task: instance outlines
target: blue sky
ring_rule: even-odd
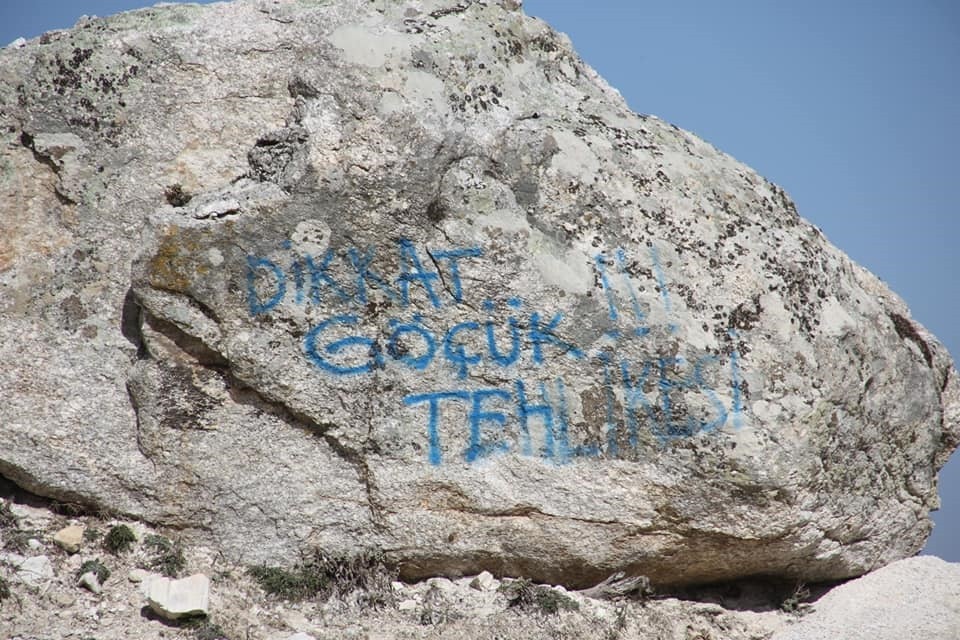
[[[960,124],[960,4],[950,0],[886,0],[837,2],[822,0],[786,3],[763,0],[640,2],[633,0],[525,0],[525,10],[569,35],[581,56],[623,94],[634,111],[653,114],[697,134],[783,187],[796,202],[801,215],[820,227],[832,242],[884,280],[909,303],[915,318],[937,335],[955,357],[960,354],[960,253],[952,245],[960,239],[960,218],[956,194]],[[153,3],[134,0],[39,0],[0,3],[0,44],[20,36],[33,37],[48,29],[70,27],[81,14],[104,15]],[[960,563],[960,457],[955,456],[941,472],[942,510],[934,515],[937,526],[925,551]]]

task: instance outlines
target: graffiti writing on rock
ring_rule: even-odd
[[[432,249],[402,238],[389,248],[349,247],[339,252],[328,248],[316,255],[295,251],[286,243],[281,257],[247,256],[246,275],[247,304],[251,317],[269,313],[282,305],[311,306],[324,316],[306,329],[301,346],[305,358],[321,373],[335,377],[369,376],[393,366],[410,371],[415,379],[448,381],[443,388],[423,389],[403,397],[403,406],[425,426],[429,462],[442,465],[444,451],[458,450],[467,463],[509,451],[562,463],[581,457],[622,457],[637,454],[646,439],[661,442],[713,431],[729,423],[738,428],[741,420],[741,379],[736,351],[724,359],[716,355],[637,357],[650,349],[621,349],[624,344],[650,339],[649,303],[635,285],[625,250],[595,256],[594,263],[608,326],[602,336],[583,345],[568,337],[570,321],[560,311],[530,308],[521,297],[473,300],[467,288],[469,269],[485,257],[479,246]],[[664,318],[672,317],[668,285],[655,248],[649,248],[649,269]],[[554,362],[569,367],[571,363],[595,374],[597,384],[573,390],[548,366]],[[369,320],[370,310],[390,310],[377,315],[375,324]],[[476,388],[477,381],[494,379],[499,383]],[[678,328],[669,320],[664,328],[671,335]]]
[[[411,241],[402,238],[398,243],[401,270],[394,278],[387,278],[373,269],[375,250],[370,247],[363,250],[352,248],[339,255],[329,248],[320,257],[308,254],[293,255],[287,266],[271,259],[251,255],[247,257],[247,283],[248,305],[251,315],[265,313],[275,308],[291,293],[297,305],[302,305],[309,301],[317,306],[329,298],[338,301],[367,305],[369,296],[368,290],[374,288],[405,308],[410,305],[412,288],[420,288],[435,309],[443,306],[439,292],[442,280],[441,273],[424,268],[423,259]],[[428,256],[433,264],[444,265],[451,282],[450,294],[454,303],[463,302],[463,287],[460,275],[460,260],[482,256],[482,250],[478,247],[429,252]],[[351,282],[339,282],[330,272],[335,258],[348,262],[354,276]],[[283,248],[291,249],[289,241]]]

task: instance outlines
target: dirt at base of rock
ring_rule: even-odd
[[[806,638],[805,629],[825,634],[869,604],[854,596],[882,582],[884,573],[902,578],[900,591],[881,589],[891,611],[914,601],[932,575],[960,574],[960,566],[932,558],[911,558],[831,590],[810,588],[812,598],[825,594],[812,604],[795,602],[796,590],[753,584],[720,585],[681,594],[658,594],[613,600],[594,599],[558,586],[535,585],[536,589],[554,596],[517,606],[508,587],[518,581],[486,575],[456,579],[434,578],[418,583],[391,582],[387,597],[372,598],[362,590],[293,602],[266,594],[245,566],[226,562],[208,548],[183,548],[184,562],[179,575],[205,574],[211,579],[209,617],[168,622],[151,613],[140,585],[156,567],[156,546],[146,542],[164,534],[138,522],[125,522],[138,538],[129,551],[113,554],[105,548],[103,535],[119,522],[94,516],[67,517],[40,504],[0,499],[0,510],[10,515],[0,533],[0,578],[9,590],[0,593],[0,637],[21,640],[43,640],[68,637],[113,639],[173,640],[258,639],[273,640],[343,638],[579,638],[685,640],[763,640],[771,638]],[[96,560],[110,571],[98,595],[78,585],[76,575],[81,566]],[[940,588],[927,611],[927,618],[946,630],[960,625],[960,610],[936,609],[945,596]],[[86,533],[78,553],[69,554],[54,543],[54,535],[67,525],[82,525]],[[11,558],[46,558],[54,572],[44,577],[24,576]],[[558,602],[563,606],[539,607],[538,602]],[[907,598],[900,607],[896,601],[898,593]],[[878,640],[895,636],[875,635]]]

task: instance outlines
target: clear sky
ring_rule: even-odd
[[[797,203],[800,214],[821,228],[832,242],[884,280],[910,305],[914,317],[940,338],[953,355],[960,356],[960,255],[952,243],[960,241],[960,209],[957,195],[960,140],[960,4],[954,0],[874,0],[779,2],[767,0],[673,0],[666,2],[627,0],[525,0],[525,10],[569,35],[581,56],[622,93],[634,111],[653,114],[697,134],[783,187]],[[81,14],[102,15],[153,4],[142,0],[0,0],[0,44],[73,25]],[[942,510],[933,515],[937,525],[925,551],[960,563],[960,456],[955,455],[941,473]]]

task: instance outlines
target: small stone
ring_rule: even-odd
[[[25,559],[19,566],[17,571],[17,575],[22,582],[30,586],[38,587],[54,577],[54,573],[53,568],[48,557],[43,555]]]
[[[194,615],[207,615],[209,610],[209,590],[210,582],[208,576],[201,574],[196,574],[187,578],[179,579],[172,579],[165,577],[159,577],[148,581],[143,585],[147,588],[149,605],[154,612],[167,619],[173,620]]]
[[[88,571],[79,577],[78,584],[97,594],[101,593],[102,587],[96,574],[96,572]]]
[[[66,609],[72,606],[76,603],[76,598],[70,594],[60,591],[54,591],[48,595],[49,601],[58,607]]]
[[[415,599],[408,599],[401,601],[398,605],[398,611],[412,611],[417,608],[418,604]]]
[[[66,551],[71,554],[78,552],[82,543],[85,527],[78,525],[70,525],[60,530],[54,535],[53,539],[55,543]]]
[[[590,611],[593,618],[599,621],[606,623],[614,622],[617,618],[617,610],[605,605],[602,601],[592,601],[592,605]]]
[[[287,640],[315,640],[314,636],[311,635],[304,632],[298,632],[288,637]]]
[[[500,585],[500,581],[487,571],[483,571],[474,578],[470,583],[470,587],[479,591],[492,591],[497,589]]]
[[[438,591],[448,593],[456,590],[456,586],[450,579],[439,577],[434,578],[427,579],[427,584],[429,587],[437,589]]]
[[[148,576],[153,575],[148,570],[137,568],[130,571],[128,575],[128,581],[135,583],[140,583],[144,581]]]
[[[302,612],[294,610],[287,610],[289,611],[284,611],[280,614],[284,625],[293,631],[300,632],[311,627],[310,621],[308,619]]]
[[[43,548],[43,543],[38,540],[34,538],[30,538],[27,542],[28,548],[35,551]]]

